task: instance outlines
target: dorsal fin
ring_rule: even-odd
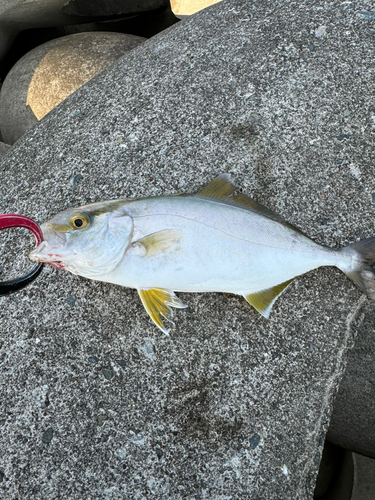
[[[254,211],[286,226],[306,236],[301,230],[290,223],[284,219],[279,215],[270,209],[261,204],[244,194],[237,194],[239,195],[232,196],[228,198],[228,202],[248,208]]]
[[[243,296],[262,316],[268,319],[273,305],[276,300],[287,287],[293,280],[294,278],[285,282],[268,289],[254,293]]]
[[[201,189],[196,195],[212,198],[221,200],[226,198],[233,194],[235,190],[235,186],[232,182],[228,174],[221,174],[212,181],[206,186]]]
[[[301,230],[284,219],[273,211],[244,194],[233,195],[236,188],[228,174],[222,174],[216,178],[209,184],[200,190],[197,194],[197,196],[212,198],[222,203],[243,208],[255,212],[283,225],[290,228],[299,233],[307,237]]]

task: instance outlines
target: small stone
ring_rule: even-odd
[[[255,449],[259,444],[261,439],[259,435],[256,432],[250,439],[249,444],[251,449]]]
[[[88,362],[94,364],[98,362],[100,360],[95,356],[91,356],[88,358]]]
[[[66,301],[69,306],[74,307],[76,302],[77,297],[75,296],[77,295],[73,294],[67,298]]]
[[[309,46],[308,44],[308,47],[311,52],[314,51],[314,47],[311,43]]]
[[[339,134],[341,135],[337,136],[337,138],[340,142],[341,141],[346,138],[349,138],[349,135],[345,134]]]
[[[127,367],[126,366],[126,362],[122,359],[118,359],[117,361],[116,359],[116,363],[123,368]]]
[[[367,20],[375,20],[375,11],[361,11],[357,14],[360,16],[364,19]]]
[[[145,443],[145,437],[143,434],[139,433],[137,434],[132,431],[130,431],[131,438],[130,439],[131,442],[139,446],[143,446]]]
[[[249,119],[250,122],[252,123],[256,123],[260,122],[262,117],[261,116],[260,114],[256,113],[251,113]]]
[[[107,416],[102,414],[98,416],[98,424],[101,425],[107,420]]]
[[[147,357],[151,360],[154,361],[155,359],[155,355],[154,346],[150,339],[146,339],[145,338],[144,343],[140,348],[140,351]]]
[[[83,176],[81,174],[78,174],[74,175],[70,182],[72,186],[74,186],[83,179]]]
[[[123,460],[124,459],[127,457],[127,450],[125,448],[121,448],[115,451],[115,455],[119,458]]]
[[[324,37],[326,34],[327,29],[326,26],[322,26],[324,25],[320,26],[315,30],[315,36],[319,38],[320,37]]]
[[[112,369],[111,367],[106,367],[102,369],[102,372],[104,376],[107,380],[111,380],[115,375],[115,373]]]
[[[347,108],[343,113],[344,117],[348,117],[350,114],[350,112]]]
[[[158,458],[159,460],[161,459],[163,455],[163,451],[161,449],[157,448],[155,450]]]
[[[34,399],[36,405],[42,409],[45,409],[50,404],[48,395],[49,389],[49,387],[46,383],[45,385],[39,386],[32,390],[32,395]]]
[[[372,193],[372,202],[375,203],[375,193]]]
[[[46,444],[48,444],[51,442],[54,432],[55,431],[51,428],[49,428],[43,433],[42,438],[42,442]]]
[[[1,469],[0,471],[0,483],[3,482],[5,475],[5,474]]]

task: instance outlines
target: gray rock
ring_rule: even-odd
[[[66,2],[65,0],[35,0],[32,2],[26,2],[23,0],[5,0],[0,3],[0,61],[4,57],[17,34],[24,29],[35,27],[54,26],[68,24],[73,24],[81,20],[76,17],[70,17],[62,13],[61,9]]]
[[[327,436],[330,441],[352,451],[375,458],[375,425],[374,421],[375,407],[375,304],[366,302],[359,311],[362,322],[358,330],[354,348],[348,355],[347,367],[335,400],[330,426]]]
[[[2,157],[10,150],[11,146],[0,141],[0,158]]]
[[[107,16],[129,14],[136,14],[166,7],[170,4],[168,0],[141,0],[143,1],[135,0],[69,0],[62,8],[62,13],[71,16],[82,16],[84,17]]]
[[[69,1],[63,0],[34,0],[30,1],[20,0],[1,0],[0,5],[0,62],[7,52],[16,36],[19,32],[28,28],[71,25],[97,20],[111,16],[127,15],[131,16],[137,14],[168,6],[168,0],[128,0],[73,0]]]
[[[314,500],[351,500],[351,495],[353,487],[354,466],[353,465],[353,453],[331,443],[326,441],[324,447],[318,475],[314,493]]]
[[[354,479],[353,490],[351,500],[373,500],[375,497],[375,462],[373,459],[353,453],[354,469]]]
[[[178,294],[192,310],[176,312],[170,338],[162,334],[150,322],[135,291],[87,280],[49,267],[34,284],[13,295],[0,298],[1,377],[2,421],[0,468],[4,475],[0,490],[5,498],[52,499],[61,491],[66,499],[81,498],[140,499],[151,495],[155,498],[311,499],[334,395],[342,376],[348,348],[362,321],[361,306],[368,300],[336,269],[319,269],[295,280],[277,303],[269,321],[263,319],[240,298],[222,294]],[[98,200],[196,191],[223,170],[230,173],[242,190],[278,212],[323,245],[338,247],[373,234],[374,152],[371,147],[373,82],[369,77],[374,58],[367,32],[370,22],[356,15],[357,10],[370,10],[365,1],[355,5],[334,1],[322,8],[306,0],[298,4],[235,0],[210,7],[146,42],[73,94],[21,139],[0,165],[1,194],[12,211],[24,213],[41,221],[64,208]],[[43,410],[35,405],[31,390],[47,384],[50,405]],[[151,341],[157,354],[152,362],[138,350],[146,338]],[[55,430],[49,446],[41,442],[41,437],[47,428]],[[110,367],[117,374],[109,380],[103,376],[102,367]],[[65,298],[75,293],[79,307],[69,307]],[[82,179],[73,186],[70,180],[80,172]],[[93,354],[101,363],[87,362]],[[21,447],[17,436],[28,439]]]
[[[0,98],[0,129],[5,142],[12,144],[69,95],[127,52],[146,40],[142,37],[118,33],[94,32],[73,34],[55,39],[41,45],[29,52],[17,62],[8,74],[1,89]]]

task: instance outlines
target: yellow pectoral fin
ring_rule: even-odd
[[[268,319],[273,305],[276,300],[287,287],[294,279],[291,279],[274,287],[251,294],[245,295],[244,294],[244,298],[264,317]]]
[[[164,333],[168,335],[168,331],[164,327],[161,315],[167,320],[171,321],[172,313],[172,307],[177,308],[185,308],[187,307],[172,291],[160,288],[156,288],[152,289],[138,289],[138,293],[145,308],[151,318],[154,322]]]
[[[150,256],[159,254],[165,252],[173,247],[177,247],[181,240],[181,236],[174,230],[166,229],[150,234],[140,239],[135,243],[143,245],[146,251],[146,255]]]

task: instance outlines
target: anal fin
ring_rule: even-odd
[[[172,316],[172,307],[177,308],[186,308],[187,306],[175,295],[173,291],[160,288],[155,288],[151,289],[137,289],[142,302],[146,310],[153,321],[167,336],[168,332],[165,328],[161,316],[170,321]]]
[[[268,289],[257,292],[243,296],[264,318],[268,319],[273,305],[276,300],[287,287],[293,280],[292,279]]]

